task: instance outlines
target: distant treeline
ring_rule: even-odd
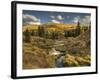
[[[88,27],[83,27],[83,30],[82,30],[79,22],[78,21],[76,28],[77,29],[66,30],[68,29],[63,30],[63,32],[62,33],[56,30],[55,31],[51,31],[47,30],[45,26],[43,25],[39,25],[37,30],[31,30],[31,31],[27,29],[23,32],[24,40],[24,41],[29,42],[30,42],[31,35],[32,36],[37,36],[49,39],[59,39],[71,37],[75,37],[79,35],[84,31],[88,30]],[[90,29],[90,26],[89,27]]]

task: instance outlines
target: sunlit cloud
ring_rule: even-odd
[[[49,16],[53,19],[55,19],[55,16]]]
[[[42,23],[38,22],[29,22],[29,24],[31,24],[32,26],[32,24],[36,25],[40,25]]]
[[[87,26],[90,24],[91,18],[90,16],[85,16],[83,17],[78,16],[74,17],[74,18],[72,22],[77,23],[79,21],[82,25]]]
[[[85,26],[89,26],[91,19],[91,17],[89,16],[84,16],[81,20],[81,24]]]
[[[40,19],[35,16],[27,14],[23,14],[23,20],[24,24],[40,24]]]
[[[56,20],[51,20],[51,22],[59,24],[60,23],[62,23],[60,21]]]
[[[81,17],[77,16],[73,18],[75,19],[72,20],[73,23],[77,23],[80,19],[80,18]]]
[[[52,20],[51,21],[51,22],[56,23],[62,23],[63,18],[64,19],[61,15],[56,15],[58,16],[50,16]]]
[[[32,15],[27,14],[23,14],[23,19],[29,19],[35,22],[39,21],[40,20],[36,17]]]
[[[60,15],[58,15],[57,18],[57,20],[63,20],[64,18]]]

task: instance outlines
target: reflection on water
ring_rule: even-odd
[[[56,68],[57,67],[63,67],[63,62],[62,64],[63,56],[61,54],[55,61]]]
[[[63,62],[62,62],[65,55],[65,52],[58,51],[54,48],[52,48],[52,49],[49,53],[49,55],[54,55],[58,57],[55,59],[55,66],[58,67],[64,67]]]

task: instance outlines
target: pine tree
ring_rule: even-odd
[[[53,31],[51,34],[51,38],[54,39],[58,39],[59,34],[58,33],[57,31]]]
[[[43,26],[39,26],[38,29],[38,36],[43,37],[45,36],[45,28]]]
[[[46,29],[45,34],[45,38],[49,38],[49,33]]]
[[[31,38],[31,37],[30,33],[28,29],[26,29],[26,31],[24,33],[25,38],[25,42],[30,42]]]
[[[76,36],[80,35],[81,31],[80,26],[80,22],[78,21],[76,29]]]
[[[66,30],[64,30],[64,37],[66,37],[67,39],[68,35],[68,31]]]

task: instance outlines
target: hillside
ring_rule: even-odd
[[[76,24],[42,24],[44,27],[50,30],[55,30],[55,29],[59,30],[70,29],[75,29]],[[27,25],[23,26],[23,31],[27,30],[25,29],[32,30],[37,30],[39,25]]]
[[[31,36],[31,42],[29,43],[24,42],[23,45],[23,69],[28,69],[47,68],[64,67],[69,67],[90,66],[91,64],[91,59],[90,44],[91,46],[90,41],[90,31],[88,30],[85,32],[80,34],[79,36],[75,37],[69,37],[66,39],[62,39],[62,41],[55,40],[51,39],[46,39],[41,37],[41,38],[37,36],[38,37],[34,36]],[[58,51],[62,53],[62,50],[64,54],[60,55],[51,55],[50,53],[52,49],[53,46],[57,51]],[[58,44],[61,44],[60,43],[65,45],[60,45]],[[55,45],[59,45],[57,46]]]
[[[27,29],[30,30],[37,30],[38,29],[38,25],[26,25],[22,27],[23,29],[22,28],[23,32]]]

